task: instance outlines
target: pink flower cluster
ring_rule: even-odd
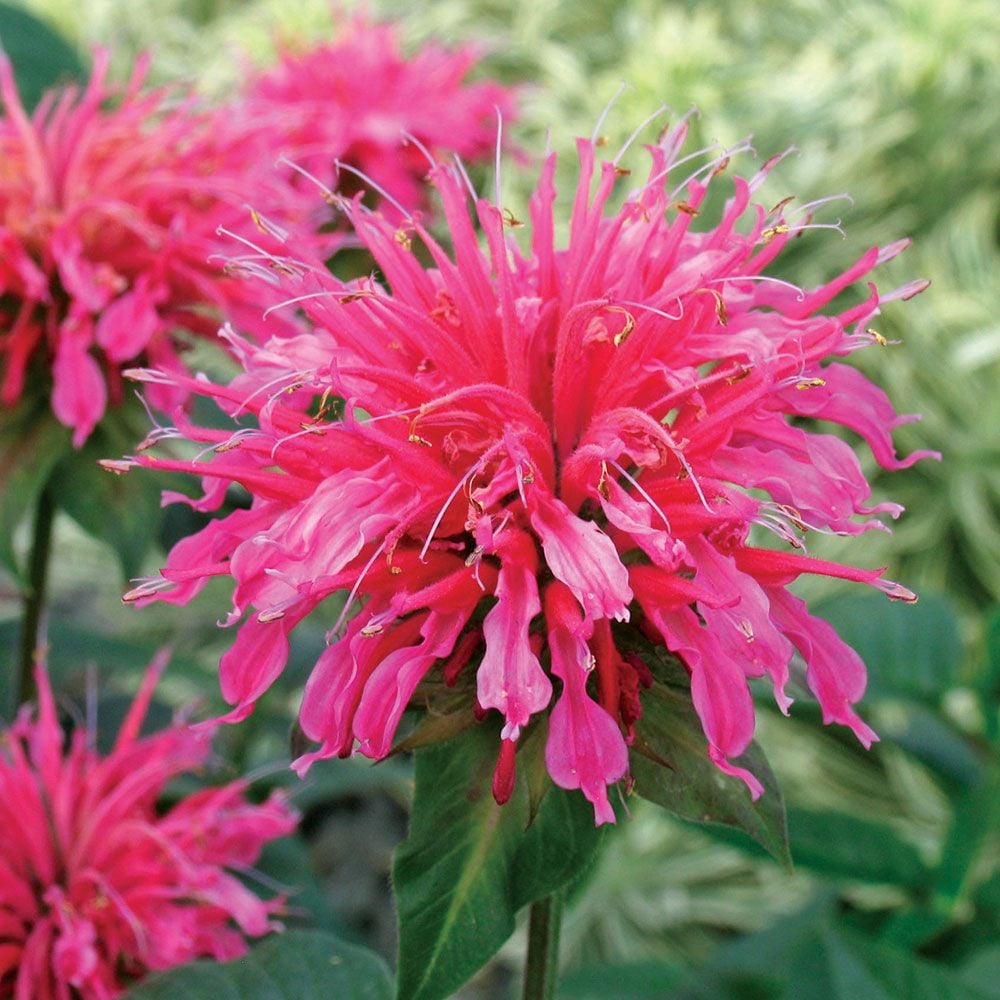
[[[260,936],[276,928],[272,916],[282,908],[282,900],[261,901],[227,867],[240,872],[256,862],[264,843],[293,831],[298,818],[277,794],[261,805],[250,804],[243,780],[190,795],[160,815],[155,804],[170,779],[203,765],[211,747],[207,736],[181,724],[147,737],[138,736],[159,672],[154,665],[122,725],[112,751],[102,759],[88,743],[87,732],[75,729],[65,746],[47,675],[38,670],[39,706],[36,720],[26,706],[12,727],[0,734],[0,995],[23,1000],[106,1000],[120,995],[134,978],[206,955],[224,961],[246,952],[245,935]]]
[[[232,251],[232,234],[242,237],[255,260],[261,260],[292,224],[315,246],[333,246],[335,238],[312,232],[326,219],[320,194],[301,174],[312,172],[333,182],[337,160],[344,162],[343,181],[356,189],[359,171],[408,207],[422,200],[423,144],[477,159],[487,152],[496,133],[496,113],[512,115],[512,96],[496,83],[462,84],[476,57],[469,47],[453,52],[430,45],[409,61],[398,54],[393,27],[357,22],[342,41],[291,57],[254,81],[245,97],[219,109],[204,108],[192,94],[143,90],[145,62],[120,94],[106,83],[108,52],[97,51],[92,78],[82,94],[74,86],[50,92],[29,119],[22,106],[9,62],[0,57],[0,159],[0,404],[11,408],[27,390],[51,380],[51,403],[57,419],[73,429],[75,446],[86,440],[109,406],[122,400],[121,366],[137,362],[182,372],[177,330],[213,337],[223,316],[251,336],[258,331],[267,297],[257,285],[238,280],[224,270],[220,259]],[[177,389],[152,389],[149,402],[167,410],[184,398]],[[281,170],[276,162],[282,150],[296,165]]]
[[[188,602],[212,576],[229,576],[235,585],[228,625],[243,621],[220,670],[231,721],[245,717],[284,668],[292,629],[329,597],[347,589],[346,607],[306,685],[300,716],[303,731],[320,745],[296,764],[353,752],[383,758],[418,684],[433,670],[453,685],[465,666],[476,665],[469,711],[503,719],[494,793],[502,802],[514,787],[517,741],[538,716],[548,713],[546,765],[557,786],[583,789],[599,823],[614,821],[607,790],[628,771],[627,747],[642,710],[642,689],[656,678],[619,636],[626,626],[674,653],[687,668],[710,759],[760,794],[758,779],[736,763],[755,732],[749,678],[769,677],[780,709],[787,711],[790,663],[797,651],[826,721],[848,725],[866,746],[876,736],[853,709],[867,683],[863,662],[786,587],[804,572],[867,583],[898,599],[915,598],[876,570],[811,559],[803,538],[814,530],[852,536],[883,525],[873,514],[899,515],[897,504],[869,502],[869,487],[850,444],[813,423],[837,423],[861,436],[884,468],[904,468],[926,453],[897,458],[890,433],[902,421],[883,392],[856,369],[834,359],[884,339],[868,326],[884,303],[919,292],[919,281],[883,295],[870,282],[859,296],[840,296],[907,245],[873,247],[827,285],[804,290],[767,273],[786,243],[809,228],[816,205],[764,207],[753,200],[775,159],[749,179],[735,176],[731,195],[713,225],[700,217],[708,189],[727,168],[729,152],[680,155],[688,128],[682,120],[651,146],[649,176],[610,209],[626,173],[616,159],[597,165],[596,142],[579,141],[580,173],[565,250],[554,246],[555,156],[547,158],[530,205],[530,239],[517,242],[511,212],[473,196],[474,229],[466,180],[459,166],[437,165],[430,171],[450,230],[450,253],[413,217],[398,225],[354,200],[341,206],[386,279],[342,283],[320,265],[281,259],[289,310],[305,310],[315,332],[242,349],[246,372],[227,388],[148,369],[131,375],[151,385],[165,383],[213,397],[232,413],[255,418],[234,434],[180,423],[174,432],[205,445],[206,461],[141,458],[112,465],[120,472],[135,463],[201,475],[207,492],[194,506],[214,510],[230,482],[246,487],[254,501],[177,544],[159,578],[142,582],[125,599]],[[754,527],[770,532],[772,545],[760,545]],[[421,240],[429,266],[410,249]]]
[[[479,56],[471,44],[452,50],[429,43],[409,57],[402,56],[395,25],[371,22],[360,16],[351,21],[337,40],[299,52],[287,51],[278,64],[249,83],[247,98],[258,118],[270,118],[291,162],[342,192],[364,188],[373,196],[375,185],[407,211],[425,205],[427,164],[420,146],[437,153],[447,149],[470,161],[482,160],[494,150],[499,117],[508,122],[514,115],[513,93],[492,80],[470,83],[465,80]]]
[[[252,202],[289,219],[302,219],[315,205],[279,179],[266,152],[267,137],[248,115],[208,113],[191,95],[142,91],[145,63],[120,94],[106,83],[108,52],[97,51],[91,81],[81,93],[75,86],[49,92],[29,119],[21,105],[9,61],[0,57],[0,93],[4,106],[0,132],[0,404],[10,408],[27,392],[51,379],[51,405],[59,421],[74,429],[74,445],[82,445],[111,403],[121,401],[120,365],[140,358],[169,370],[181,370],[175,329],[214,337],[221,314],[255,330],[262,307],[255,307],[255,289],[224,273],[219,255],[232,249],[232,239],[216,231],[221,227],[253,229],[249,207]],[[153,402],[166,408],[178,402],[177,394],[154,393]]]

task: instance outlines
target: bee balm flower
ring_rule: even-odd
[[[301,219],[307,202],[274,172],[269,136],[247,116],[213,114],[197,107],[193,98],[164,91],[142,93],[143,64],[120,95],[105,83],[108,53],[97,51],[92,78],[82,93],[75,86],[49,92],[30,119],[21,105],[8,59],[0,55],[0,161],[0,404],[9,408],[37,384],[51,383],[51,406],[60,422],[72,428],[79,447],[122,392],[120,370],[124,363],[149,363],[170,369],[181,368],[175,330],[214,336],[222,313],[253,331],[262,309],[253,306],[254,287],[224,274],[218,254],[231,251],[231,239],[216,231],[221,227],[254,229],[248,205],[263,206],[278,218]],[[177,404],[177,393],[153,391],[151,402],[165,409]]]
[[[246,372],[227,388],[185,379],[180,383],[258,421],[235,434],[185,426],[186,435],[207,445],[208,461],[134,460],[145,465],[194,472],[211,485],[198,507],[216,507],[227,482],[242,483],[254,502],[176,545],[160,578],[143,582],[126,599],[186,602],[212,575],[230,576],[235,585],[229,623],[243,622],[221,665],[222,690],[240,719],[285,666],[289,632],[331,594],[347,589],[347,605],[305,687],[300,725],[320,746],[297,763],[357,752],[379,759],[390,750],[401,715],[421,681],[433,672],[452,685],[465,666],[477,663],[468,710],[503,718],[494,793],[502,801],[513,787],[518,740],[537,717],[548,712],[547,767],[556,785],[583,790],[599,823],[614,820],[607,789],[625,775],[632,727],[642,714],[642,686],[657,681],[633,650],[621,650],[623,630],[636,629],[684,662],[712,761],[760,793],[758,779],[734,762],[752,740],[755,717],[747,679],[767,675],[784,710],[791,657],[797,649],[827,721],[848,725],[866,745],[876,737],[852,708],[866,687],[863,663],[785,587],[804,572],[864,582],[905,601],[914,595],[872,571],[822,561],[805,555],[802,536],[813,529],[851,535],[884,525],[871,515],[901,511],[892,503],[868,504],[868,486],[852,449],[840,437],[799,426],[802,415],[839,424],[865,437],[881,464],[898,469],[922,456],[896,457],[889,433],[901,420],[882,391],[837,358],[875,341],[867,325],[886,300],[910,295],[918,285],[880,296],[872,284],[850,304],[829,311],[830,302],[905,245],[871,249],[843,274],[817,289],[803,290],[766,274],[787,241],[808,227],[809,210],[765,209],[751,201],[774,160],[748,180],[738,177],[717,223],[701,223],[701,205],[729,157],[682,167],[683,121],[652,146],[650,175],[613,211],[608,204],[623,175],[616,161],[596,165],[595,143],[579,142],[580,175],[565,249],[554,247],[554,156],[547,159],[530,206],[531,244],[523,251],[508,231],[514,217],[482,199],[472,204],[485,238],[477,241],[462,171],[439,165],[431,172],[450,228],[450,255],[412,218],[400,229],[356,200],[343,207],[385,277],[343,284],[320,266],[302,265],[286,285],[292,305],[308,312],[316,331],[298,341],[242,346]],[[749,534],[754,525],[773,531],[776,545],[762,548]],[[153,384],[172,377],[147,370],[134,376]],[[419,238],[430,265],[410,251]]]
[[[449,50],[431,42],[407,58],[401,54],[395,25],[372,23],[357,16],[337,40],[301,52],[287,51],[278,64],[253,80],[247,94],[255,115],[272,118],[290,159],[327,183],[333,183],[336,161],[340,162],[339,188],[357,189],[359,172],[369,186],[373,182],[399,204],[411,211],[426,202],[426,162],[420,148],[451,151],[472,162],[492,154],[499,112],[508,121],[514,112],[512,93],[494,81],[469,82],[465,80],[478,58],[472,45]]]
[[[191,794],[160,815],[155,804],[170,779],[203,765],[211,747],[206,735],[181,724],[140,739],[139,733],[159,671],[153,667],[127,716],[111,752],[103,759],[87,742],[85,731],[75,730],[65,747],[47,675],[38,671],[39,707],[36,719],[25,706],[14,725],[0,735],[0,996],[53,1000],[75,996],[88,1000],[118,997],[136,977],[204,956],[225,960],[246,952],[245,938],[272,931],[281,900],[262,901],[226,868],[241,870],[255,863],[264,844],[295,829],[296,816],[277,795],[259,806],[247,802],[245,781]]]

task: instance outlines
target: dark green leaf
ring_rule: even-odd
[[[660,1000],[683,979],[683,972],[677,966],[664,962],[647,961],[621,965],[608,965],[586,966],[572,971],[561,978],[558,988],[558,1000]]]
[[[34,108],[46,89],[59,83],[85,80],[87,71],[78,52],[48,24],[25,10],[0,2],[0,46],[10,59],[13,66],[22,102],[29,111]]]
[[[349,944],[332,935],[315,931],[290,931],[284,934],[273,936],[255,947],[243,958],[227,963],[200,961],[154,976],[127,992],[127,1000],[332,1000],[388,1000],[392,993],[391,978],[383,960],[373,952],[356,945]]]
[[[721,824],[744,831],[782,864],[790,863],[784,804],[780,789],[761,749],[754,743],[736,763],[752,772],[766,788],[764,794],[754,803],[744,783],[719,771],[708,757],[703,729],[691,702],[686,676],[682,669],[652,647],[643,649],[643,657],[649,662],[657,661],[657,682],[643,697],[643,717],[636,727],[636,738],[630,758],[636,793],[685,819],[701,823]]]
[[[962,966],[961,973],[965,982],[982,991],[985,995],[995,998],[1000,998],[1000,945],[995,944],[982,948],[973,954]]]
[[[57,463],[70,449],[70,431],[57,422],[44,400],[25,400],[12,410],[0,410],[0,564],[7,568],[19,583],[24,584],[24,568],[18,561],[13,544],[15,531],[36,504]]]
[[[843,813],[790,808],[788,812],[788,826],[793,862],[828,876],[856,881],[893,884],[911,888],[927,885],[931,874],[913,847],[899,839],[891,828],[881,824],[871,823]]]
[[[117,553],[125,577],[135,576],[139,571],[145,554],[156,539],[161,518],[160,491],[165,484],[162,477],[137,470],[129,474],[114,474],[97,465],[100,459],[117,459],[132,452],[145,435],[146,419],[135,407],[123,407],[109,412],[81,448],[68,454],[60,461],[53,474],[53,486],[58,504],[88,533],[106,542]]]
[[[935,710],[915,701],[893,702],[892,710],[884,713],[884,718],[879,719],[878,728],[881,735],[906,750],[942,776],[962,787],[974,784],[982,778],[984,762],[969,743]]]
[[[981,683],[986,714],[986,735],[995,745],[1000,744],[1000,612],[996,612],[989,620],[986,637],[986,667]]]
[[[513,931],[515,914],[521,906],[556,891],[586,868],[602,835],[594,826],[593,809],[580,794],[552,788],[544,798],[535,821],[528,829],[528,794],[522,776],[510,801],[501,807],[492,799],[491,780],[499,744],[495,728],[482,725],[451,742],[417,751],[414,802],[409,838],[396,852],[393,878],[400,924],[398,999],[403,1000],[436,1000],[447,997],[495,953]]]
[[[924,594],[916,605],[887,601],[882,596],[871,594],[847,594],[822,603],[816,609],[817,613],[832,624],[843,639],[858,651],[869,669],[868,699],[914,697],[936,702],[942,694],[955,684],[962,655],[962,645],[955,616],[947,599],[933,594]]]
[[[54,615],[47,620],[46,631],[48,647],[46,660],[55,688],[71,694],[82,695],[88,665],[95,665],[99,693],[103,696],[106,687],[112,683],[130,694],[137,689],[142,674],[160,647],[148,641],[106,635],[64,617]],[[4,688],[13,673],[20,625],[17,621],[0,622],[0,715],[17,707],[9,702],[13,695]],[[206,684],[207,672],[195,659],[174,653],[168,668],[168,676],[182,676],[195,682],[198,688],[212,694],[214,688]],[[99,741],[113,740],[116,724],[124,716],[116,714],[114,701],[102,696],[99,706]],[[214,707],[217,711],[223,709],[220,697]],[[202,710],[208,715],[213,709],[209,707]]]
[[[334,912],[326,891],[317,875],[307,843],[297,834],[272,841],[265,846],[255,868],[288,893],[288,915],[282,919],[290,927],[319,929],[343,937],[351,937],[350,931]]]
[[[966,978],[959,969],[925,960],[861,935],[841,919],[832,900],[828,898],[760,933],[746,937],[719,952],[707,966],[701,969],[672,996],[694,1000],[747,1000],[751,998],[796,1000],[991,1000],[997,993],[982,990],[971,977]]]

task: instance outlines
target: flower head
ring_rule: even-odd
[[[450,255],[415,219],[411,230],[433,264],[423,264],[389,221],[355,201],[344,208],[386,279],[340,283],[321,267],[303,267],[288,292],[316,329],[299,340],[244,347],[245,372],[231,386],[190,385],[258,423],[236,435],[190,427],[186,433],[209,446],[210,460],[194,463],[142,457],[143,464],[198,473],[208,486],[200,508],[217,506],[226,482],[240,482],[254,497],[250,509],[237,511],[176,545],[160,578],[140,584],[126,599],[188,601],[211,575],[230,575],[235,585],[230,623],[245,619],[221,666],[222,688],[237,720],[249,711],[284,667],[290,631],[332,593],[347,589],[346,607],[308,681],[301,709],[301,727],[320,747],[297,763],[359,752],[378,759],[389,751],[402,714],[421,681],[437,670],[450,685],[469,662],[478,663],[469,711],[503,718],[495,795],[510,795],[518,740],[538,716],[548,712],[547,766],[558,786],[583,789],[600,823],[614,819],[607,790],[627,772],[627,749],[651,672],[620,639],[628,628],[673,652],[687,668],[711,759],[760,793],[758,779],[735,763],[751,741],[755,717],[747,679],[767,675],[784,711],[791,656],[797,649],[826,719],[848,725],[866,745],[876,737],[852,708],[866,687],[864,666],[785,586],[805,572],[862,581],[904,600],[914,595],[870,571],[806,556],[803,537],[812,530],[854,534],[885,526],[871,515],[901,508],[868,502],[869,489],[853,451],[842,438],[801,427],[801,415],[840,424],[864,437],[883,466],[902,467],[922,456],[896,457],[889,433],[900,420],[883,392],[836,358],[877,341],[868,324],[884,302],[913,293],[914,285],[883,296],[871,285],[849,305],[823,311],[843,291],[905,246],[874,248],[824,286],[806,291],[766,274],[785,243],[809,227],[809,210],[766,209],[751,202],[774,160],[748,180],[739,177],[717,223],[704,225],[698,215],[729,156],[682,167],[683,120],[652,146],[649,175],[612,211],[609,202],[624,177],[617,160],[596,164],[596,143],[579,141],[580,173],[565,250],[554,246],[555,157],[547,158],[530,206],[530,249],[523,251],[508,231],[512,215],[483,199],[473,202],[484,240],[477,240],[462,172],[443,164],[431,174],[450,228]],[[775,545],[762,548],[749,533],[754,526],[774,532]]]
[[[88,743],[86,731],[76,729],[65,746],[47,675],[38,670],[39,705],[36,719],[27,706],[0,738],[0,996],[55,1000],[73,995],[90,1000],[118,997],[134,978],[206,955],[223,961],[246,952],[245,936],[259,936],[276,928],[272,916],[282,905],[280,898],[264,903],[227,869],[244,870],[255,863],[264,844],[295,829],[297,817],[277,794],[259,806],[248,802],[244,780],[188,795],[160,815],[156,803],[170,779],[202,766],[211,748],[208,735],[181,724],[143,738],[138,735],[160,670],[154,662],[110,752],[103,759]]]
[[[465,82],[478,59],[478,51],[470,44],[451,50],[430,42],[407,58],[401,53],[396,26],[357,16],[336,40],[300,52],[286,51],[278,64],[251,81],[247,97],[256,115],[272,117],[290,158],[329,185],[337,172],[340,191],[376,186],[408,212],[426,202],[427,156],[447,149],[472,162],[491,154],[497,135],[497,115],[508,121],[515,111],[512,92],[493,81]]]
[[[248,115],[210,113],[191,96],[164,90],[143,93],[144,62],[120,94],[106,83],[108,52],[97,51],[91,80],[83,91],[73,86],[49,92],[30,119],[22,107],[8,59],[0,55],[0,160],[0,405],[11,407],[36,384],[51,381],[51,406],[60,422],[74,429],[74,443],[79,446],[122,392],[120,369],[125,363],[149,363],[172,370],[179,369],[177,330],[214,336],[223,313],[253,332],[262,309],[255,306],[256,286],[224,273],[220,253],[232,254],[232,241],[219,228],[248,231],[262,241],[251,219],[250,204],[285,219],[301,219],[316,198],[305,199],[274,171],[269,135]],[[172,409],[179,396],[162,388],[151,393],[154,405]]]

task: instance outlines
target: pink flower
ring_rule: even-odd
[[[51,381],[51,404],[57,418],[72,429],[78,447],[122,394],[120,367],[127,362],[151,363],[169,370],[181,370],[177,329],[214,337],[223,313],[249,332],[259,326],[262,297],[253,285],[226,274],[219,257],[232,252],[232,238],[216,231],[222,226],[268,240],[252,223],[249,204],[288,220],[300,220],[317,206],[315,192],[297,192],[274,172],[270,135],[247,115],[208,113],[190,96],[169,91],[143,92],[144,62],[120,94],[106,83],[108,52],[97,51],[91,80],[82,92],[73,87],[50,91],[29,119],[22,107],[8,59],[0,56],[0,159],[0,405],[10,407],[37,385]],[[171,409],[181,397],[162,388],[151,393],[152,404]]]
[[[358,15],[336,40],[301,52],[286,51],[278,64],[252,80],[246,96],[255,114],[272,120],[275,131],[283,133],[284,152],[294,163],[342,192],[378,186],[407,211],[425,205],[428,162],[421,146],[435,154],[445,149],[473,162],[492,154],[497,136],[498,114],[507,122],[514,116],[513,93],[494,81],[465,82],[480,56],[473,45],[450,50],[431,42],[409,57],[401,55],[396,25],[373,23]],[[340,161],[344,168],[337,172],[334,161]]]
[[[831,300],[905,245],[871,249],[844,274],[818,289],[802,290],[765,273],[788,240],[809,229],[810,207],[766,209],[750,202],[775,160],[748,180],[739,177],[716,225],[697,221],[707,190],[728,163],[727,155],[682,168],[678,159],[687,128],[683,121],[650,147],[651,171],[615,211],[607,207],[624,174],[615,161],[596,166],[594,143],[579,142],[581,169],[566,249],[554,248],[555,157],[548,157],[530,206],[531,236],[527,252],[507,231],[511,214],[481,199],[474,204],[486,247],[477,242],[462,172],[442,164],[432,172],[455,250],[447,254],[415,217],[406,224],[434,266],[415,256],[392,223],[354,201],[343,207],[386,279],[340,283],[320,265],[303,266],[285,288],[316,328],[296,344],[243,345],[245,372],[228,388],[150,371],[132,373],[141,380],[174,382],[257,419],[255,427],[231,433],[186,426],[189,437],[208,446],[208,461],[134,460],[205,477],[204,509],[220,503],[220,484],[241,483],[254,502],[177,545],[159,578],[143,582],[125,599],[185,602],[213,575],[231,575],[236,588],[229,623],[244,622],[221,666],[223,691],[241,719],[284,667],[290,631],[329,596],[347,589],[347,605],[307,685],[301,711],[302,728],[320,747],[297,763],[356,751],[378,758],[389,750],[400,715],[424,676],[439,670],[450,685],[469,662],[477,662],[473,712],[500,714],[503,724],[494,792],[503,801],[514,788],[517,742],[538,717],[548,711],[547,769],[558,786],[582,789],[600,823],[614,819],[607,790],[627,772],[627,745],[642,711],[642,690],[656,679],[635,652],[618,648],[623,629],[634,629],[677,655],[688,671],[710,759],[760,794],[758,779],[736,763],[754,735],[754,710],[747,679],[768,676],[784,712],[792,653],[798,650],[826,719],[850,726],[866,745],[876,737],[852,708],[865,691],[864,665],[785,586],[805,572],[869,583],[895,598],[914,600],[912,593],[870,571],[809,558],[802,539],[812,529],[850,535],[885,526],[871,515],[901,511],[892,504],[869,505],[867,484],[852,450],[840,437],[801,428],[797,416],[818,417],[856,430],[885,467],[904,467],[927,452],[897,459],[889,434],[899,419],[883,393],[857,371],[831,359],[879,341],[868,326],[884,302],[914,293],[918,284],[881,296],[872,284],[849,304],[824,312]],[[775,534],[773,548],[750,542],[754,524]]]
[[[46,672],[38,670],[39,707],[36,719],[25,705],[12,728],[0,733],[0,995],[23,1000],[102,1000],[119,996],[134,978],[206,955],[224,961],[246,952],[245,936],[260,936],[278,927],[271,917],[283,907],[281,898],[263,902],[227,869],[242,871],[255,863],[264,844],[293,830],[298,819],[278,794],[259,806],[248,802],[244,780],[189,795],[161,815],[155,806],[167,783],[178,775],[202,767],[210,751],[210,737],[183,724],[140,739],[139,734],[163,660],[150,669],[109,754],[102,758],[89,744],[86,731],[75,730],[65,745]]]

